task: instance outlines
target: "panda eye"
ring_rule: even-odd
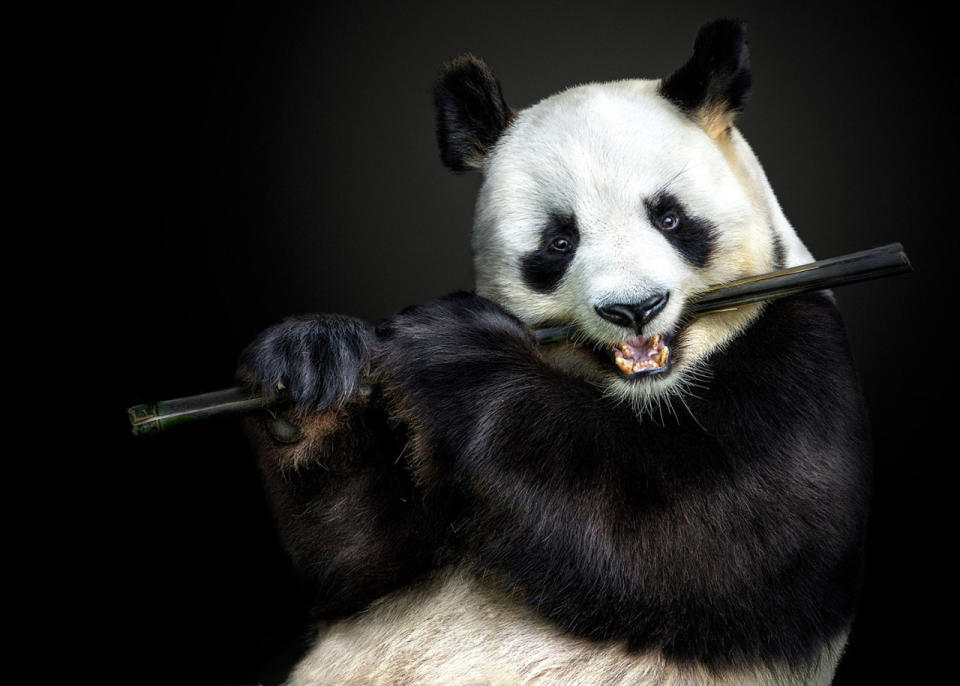
[[[658,227],[663,230],[670,231],[674,230],[679,226],[680,220],[679,214],[674,209],[662,214],[658,220]]]
[[[564,238],[556,238],[551,242],[550,247],[553,249],[560,252],[566,252],[570,250],[572,246],[571,247],[570,241]]]

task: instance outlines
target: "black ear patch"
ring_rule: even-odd
[[[446,64],[434,90],[437,137],[442,160],[447,167],[454,171],[464,171],[480,167],[487,154],[515,114],[506,103],[499,82],[484,62],[471,54],[464,54]]]
[[[683,110],[703,127],[714,138],[726,131],[732,123],[734,117],[743,107],[749,95],[752,81],[745,25],[741,21],[722,19],[704,25],[699,31],[694,44],[694,52],[691,58],[673,74],[663,80],[660,86],[660,93]]]

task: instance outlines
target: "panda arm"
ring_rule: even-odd
[[[615,410],[599,390],[558,370],[545,361],[530,330],[496,304],[475,295],[458,293],[421,307],[409,308],[378,327],[378,351],[375,362],[388,403],[397,418],[411,427],[415,448],[409,456],[418,480],[428,492],[451,492],[462,509],[442,514],[452,517],[451,528],[459,533],[466,557],[478,561],[484,571],[504,574],[519,586],[530,602],[566,624],[563,615],[578,616],[572,627],[589,635],[605,634],[609,628],[602,618],[607,592],[627,578],[633,551],[617,547],[618,533],[611,528],[623,524],[619,504],[632,496],[631,486],[639,476],[625,463],[624,444],[635,436],[636,416]]]
[[[406,584],[432,566],[436,544],[436,532],[430,529],[432,518],[424,516],[425,505],[400,457],[407,437],[389,422],[377,397],[369,401],[358,399],[342,407],[288,417],[299,426],[301,437],[295,445],[277,441],[269,426],[277,414],[262,413],[247,417],[244,428],[257,459],[264,487],[281,541],[310,598],[312,614],[329,620],[364,609],[371,601]]]
[[[405,584],[432,566],[436,542],[422,497],[400,457],[409,439],[403,428],[388,420],[379,392],[366,393],[358,383],[369,360],[373,329],[361,321],[339,316],[323,315],[293,318],[267,329],[242,353],[238,380],[263,392],[280,384],[289,390],[290,404],[247,416],[243,425],[254,452],[279,535],[312,601],[312,613],[321,618],[335,618],[361,610],[373,600]]]
[[[530,331],[494,303],[463,293],[400,314],[379,329],[377,362],[386,396],[396,415],[410,425],[414,434],[413,468],[426,489],[455,493],[463,505],[453,524],[467,557],[494,578],[504,579],[521,597],[570,631],[593,639],[626,638],[637,647],[658,646],[677,657],[711,659],[799,658],[820,640],[836,636],[849,621],[856,592],[864,515],[864,426],[858,394],[833,307],[819,296],[795,305],[776,305],[724,356],[734,360],[722,367],[701,401],[689,400],[696,420],[641,421],[627,408],[616,406],[597,389],[554,368],[541,357]],[[834,358],[837,380],[809,370],[810,346]]]

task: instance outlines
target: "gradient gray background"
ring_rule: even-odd
[[[469,233],[478,176],[448,174],[437,155],[429,90],[440,63],[466,50],[485,58],[501,80],[508,103],[519,109],[570,85],[589,81],[664,76],[687,59],[698,26],[718,16],[739,16],[748,22],[754,78],[754,93],[739,124],[766,169],[785,212],[818,258],[897,241],[904,242],[917,273],[838,291],[873,420],[878,468],[866,594],[838,684],[864,683],[875,670],[892,683],[917,682],[947,655],[935,651],[939,628],[930,625],[952,593],[942,551],[956,541],[950,482],[943,470],[955,458],[954,433],[942,420],[955,402],[950,376],[952,345],[940,322],[956,309],[944,292],[959,246],[951,210],[955,201],[955,109],[945,104],[957,82],[947,18],[921,9],[889,14],[827,4],[593,2],[498,2],[370,3],[351,6],[233,4],[129,9],[117,16],[123,28],[104,37],[116,107],[106,123],[114,168],[112,217],[127,235],[127,250],[110,268],[122,294],[114,339],[122,383],[110,405],[122,436],[122,409],[133,402],[191,394],[230,385],[237,353],[259,330],[289,314],[330,310],[376,320],[406,305],[472,286]],[[272,531],[251,458],[234,421],[227,420],[151,440],[117,439],[130,498],[123,528],[111,532],[124,561],[112,591],[134,602],[132,639],[149,638],[165,646],[165,665],[182,680],[219,684],[268,682],[292,660],[304,625],[293,580]]]

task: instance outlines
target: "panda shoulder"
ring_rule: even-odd
[[[865,455],[869,429],[858,377],[842,317],[831,294],[824,291],[794,296],[770,303],[762,314],[746,331],[710,360],[714,404],[723,406],[725,416],[753,417],[752,423],[758,432],[763,426],[785,437],[784,428],[801,426],[825,438],[847,436],[842,442]]]

